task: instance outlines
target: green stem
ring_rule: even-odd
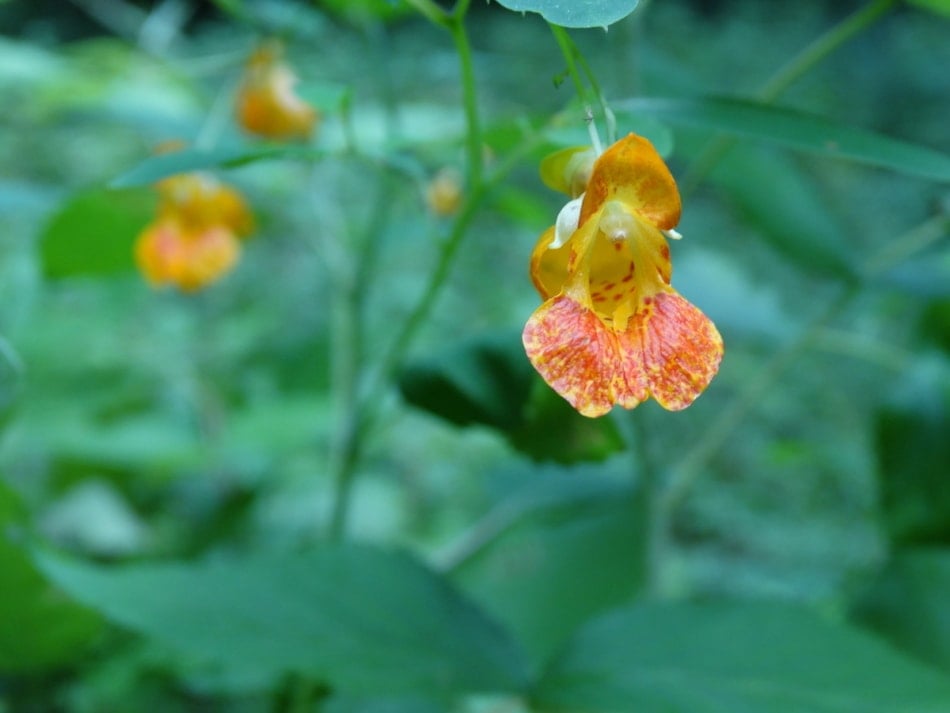
[[[337,540],[344,538],[356,472],[365,438],[379,411],[380,392],[396,373],[415,335],[426,319],[447,279],[466,232],[484,196],[488,186],[483,177],[482,142],[471,49],[463,22],[466,5],[460,4],[457,13],[450,16],[427,0],[410,0],[411,4],[427,17],[450,31],[460,58],[460,72],[466,121],[467,197],[447,237],[442,243],[436,264],[420,297],[404,322],[392,345],[383,356],[375,376],[360,394],[356,380],[344,392],[344,412],[341,422],[335,460],[336,489],[329,529],[331,538]],[[369,277],[356,275],[354,293],[343,300],[350,318],[362,324],[362,291]],[[362,245],[371,252],[375,249],[369,243],[375,235],[371,232]],[[362,354],[351,345],[349,350],[354,358]],[[369,258],[364,254],[359,265],[369,265]],[[384,200],[377,203],[389,204]]]
[[[874,0],[814,40],[772,75],[754,96],[761,102],[771,104],[794,83],[848,41],[867,29],[897,4],[898,0]],[[736,143],[736,139],[720,137],[712,140],[700,151],[680,183],[680,191],[684,198],[691,194],[699,184]]]
[[[459,57],[463,105],[466,124],[465,146],[466,150],[466,184],[472,190],[478,190],[481,186],[483,170],[482,149],[482,138],[477,99],[476,82],[471,49],[464,23],[464,15],[456,15],[448,25]]]
[[[549,23],[549,26],[564,58],[568,73],[572,80],[579,99],[586,105],[592,103],[588,100],[587,92],[578,70],[576,62],[577,56],[576,51],[576,47],[567,32],[563,27]]]
[[[379,195],[374,203],[376,207],[359,243],[355,269],[345,279],[334,314],[334,383],[337,387],[340,412],[339,426],[331,465],[336,488],[329,526],[329,539],[336,541],[343,539],[356,468],[362,448],[360,397],[360,385],[362,369],[365,362],[365,341],[361,326],[364,322],[366,291],[374,272],[378,254],[377,237],[384,229],[390,214],[391,203],[387,198],[388,181],[383,177],[380,184]]]
[[[406,0],[407,4],[415,9],[428,20],[441,27],[448,27],[450,22],[450,16],[439,6],[432,0]]]
[[[899,0],[874,0],[817,38],[784,65],[761,87],[756,96],[763,103],[772,103],[794,83],[845,43],[871,26],[897,4]]]

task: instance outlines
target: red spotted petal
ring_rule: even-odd
[[[671,290],[658,293],[644,300],[636,314],[630,320],[625,331],[618,334],[621,350],[626,354],[639,354],[643,378],[651,394],[662,407],[674,411],[686,408],[703,392],[717,372],[723,353],[723,342],[714,324],[697,308],[676,292]],[[629,362],[632,370],[636,369],[638,362],[634,359]],[[635,377],[628,373],[628,380]]]
[[[622,354],[617,334],[602,321],[592,310],[566,295],[560,295],[544,303],[530,318],[523,332],[523,342],[529,359],[545,381],[583,415],[593,417],[607,413],[616,402],[630,409],[648,396],[642,368],[636,356]]]

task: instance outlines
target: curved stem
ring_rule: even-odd
[[[463,15],[454,16],[449,28],[459,57],[463,105],[466,123],[465,145],[466,149],[466,175],[467,185],[474,190],[481,186],[483,166],[482,153],[482,137],[478,109],[476,85],[471,48],[463,20]]]
[[[814,40],[772,75],[754,96],[763,103],[772,103],[794,83],[848,41],[871,26],[897,4],[898,0],[874,0]],[[711,140],[696,156],[680,183],[680,192],[684,198],[691,194],[714,167],[736,143],[736,139],[720,137]]]
[[[411,4],[431,20],[450,31],[460,59],[460,70],[466,126],[466,160],[467,197],[446,239],[442,242],[437,261],[421,294],[380,363],[375,376],[361,393],[355,384],[346,394],[335,461],[336,489],[330,520],[330,538],[338,540],[344,538],[354,482],[366,435],[379,411],[379,393],[396,372],[419,328],[423,325],[448,277],[464,237],[488,187],[483,176],[482,141],[472,54],[463,20],[467,3],[460,3],[455,14],[450,16],[429,0],[410,0]],[[349,298],[351,319],[360,320],[362,315],[361,287],[366,281],[357,276],[354,293]],[[370,234],[363,244],[364,250],[372,250]],[[364,255],[359,265],[368,265],[368,257]]]
[[[560,49],[565,61],[568,73],[572,80],[579,99],[586,105],[592,103],[588,100],[587,92],[576,65],[577,53],[576,47],[565,29],[561,26],[549,23],[550,28]]]

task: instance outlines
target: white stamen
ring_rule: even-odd
[[[617,201],[607,201],[599,225],[600,230],[611,240],[618,241],[634,237],[638,231],[637,219],[626,211],[621,203]]]
[[[553,241],[549,244],[549,249],[556,249],[562,247],[578,228],[579,217],[583,200],[583,194],[580,196],[566,203],[559,213],[555,225],[555,236]]]
[[[669,239],[676,240],[680,240],[683,236],[677,231],[673,229],[667,230],[662,230],[663,235]]]

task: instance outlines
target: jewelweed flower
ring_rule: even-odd
[[[454,215],[460,207],[462,199],[462,181],[458,172],[451,168],[442,168],[431,180],[426,187],[425,197],[427,206],[432,214],[442,217]]]
[[[298,78],[282,58],[284,52],[279,42],[271,41],[260,46],[247,61],[237,99],[237,117],[240,124],[248,132],[264,137],[279,140],[305,140],[310,137],[319,118],[318,112],[293,92]]]
[[[207,174],[198,172],[173,176],[158,183],[156,187],[159,197],[156,219],[143,230],[136,243],[135,256],[140,270],[152,285],[173,284],[186,291],[199,290],[233,269],[240,255],[239,237],[253,231],[253,218],[240,193]]]
[[[723,343],[714,323],[670,286],[672,270],[667,237],[680,237],[674,230],[680,218],[681,202],[674,179],[650,141],[631,133],[597,156],[592,149],[570,149],[553,154],[542,166],[542,177],[547,184],[572,196],[555,221],[540,237],[531,257],[530,273],[543,302],[526,323],[522,338],[530,361],[546,382],[584,416],[594,417],[608,413],[615,404],[631,409],[651,396],[668,411],[686,408],[703,392],[717,372],[723,353]]]

